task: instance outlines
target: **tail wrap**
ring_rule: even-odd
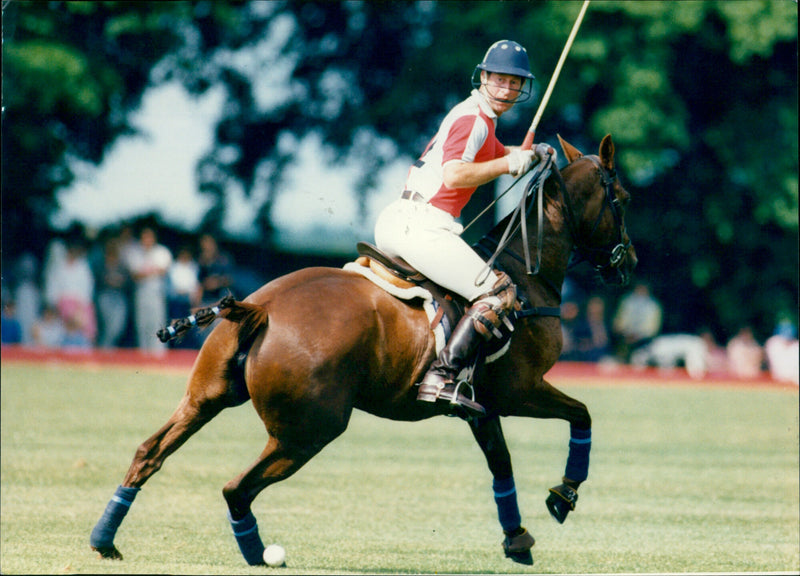
[[[264,306],[250,303],[236,301],[233,296],[227,296],[214,305],[199,309],[194,313],[184,318],[173,320],[167,327],[160,329],[157,333],[159,340],[164,343],[180,337],[186,332],[196,327],[202,328],[208,326],[218,318],[223,318],[243,325],[242,331],[246,334],[239,339],[246,340],[261,326],[267,322],[267,313]]]
[[[165,343],[171,340],[179,338],[186,332],[196,327],[206,327],[222,314],[225,309],[231,307],[235,302],[233,296],[227,296],[214,305],[209,307],[198,309],[195,313],[180,319],[174,320],[165,328],[158,330],[157,336],[161,342]]]

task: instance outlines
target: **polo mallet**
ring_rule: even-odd
[[[585,0],[578,16],[574,24],[551,79],[534,118],[531,124],[521,147],[524,150],[530,150],[534,141],[535,132],[544,110],[548,102],[565,60],[580,26],[589,4],[590,0]]]

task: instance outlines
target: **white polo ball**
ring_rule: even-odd
[[[271,544],[265,548],[263,555],[263,559],[266,564],[271,567],[280,567],[285,565],[286,553],[285,549],[281,546],[277,544]]]

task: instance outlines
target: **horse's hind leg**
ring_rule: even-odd
[[[165,459],[179,448],[196,432],[226,407],[233,406],[244,401],[241,390],[237,389],[237,383],[221,377],[211,378],[206,375],[216,372],[202,369],[203,365],[209,366],[207,359],[205,363],[198,362],[191,376],[188,388],[180,403],[165,425],[138,447],[128,471],[92,532],[90,538],[90,546],[104,558],[122,559],[122,555],[113,544],[117,530],[132,504],[137,493],[147,480],[161,468]]]
[[[296,472],[325,446],[345,430],[349,419],[349,409],[340,418],[326,419],[320,413],[315,417],[306,416],[298,419],[298,424],[288,429],[283,427],[279,437],[270,436],[269,441],[257,460],[239,476],[227,483],[223,490],[223,494],[228,506],[228,517],[241,552],[249,565],[257,565],[264,564],[263,558],[264,546],[259,535],[257,522],[251,510],[251,504],[260,492],[270,485],[285,479]]]
[[[117,530],[128,511],[142,485],[159,470],[167,457],[178,449],[193,434],[220,412],[223,406],[196,406],[187,395],[177,409],[163,427],[138,447],[126,476],[108,504],[104,513],[91,533],[90,544],[103,558],[122,559],[122,554],[115,548],[114,539]]]
[[[493,490],[500,523],[505,535],[503,547],[506,556],[516,562],[528,565],[533,563],[531,549],[535,542],[533,537],[521,524],[521,516],[518,506],[510,456],[498,417],[492,417],[473,419],[470,426],[476,440],[483,451],[493,477]]]

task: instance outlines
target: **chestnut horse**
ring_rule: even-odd
[[[138,448],[127,473],[91,534],[90,544],[102,557],[122,559],[113,539],[138,490],[187,439],[224,409],[251,400],[268,433],[267,445],[252,465],[222,489],[234,535],[247,564],[263,564],[263,546],[250,505],[263,489],[292,475],[345,429],[354,408],[391,420],[417,421],[444,413],[437,404],[417,402],[417,384],[434,358],[435,340],[427,315],[420,305],[394,297],[361,275],[342,269],[317,267],[298,270],[268,283],[239,303],[231,298],[188,319],[191,325],[207,325],[216,317],[226,318],[209,334],[192,368],[185,395],[166,424]],[[552,161],[552,171],[543,185],[541,217],[524,220],[527,233],[500,238],[511,214],[478,244],[502,248],[493,264],[510,275],[518,288],[521,306],[507,353],[477,370],[473,380],[476,398],[487,410],[486,416],[470,420],[470,429],[485,455],[491,473],[499,520],[506,537],[503,545],[506,556],[520,563],[532,564],[533,537],[521,526],[510,457],[501,427],[500,416],[565,419],[570,425],[569,451],[562,484],[551,489],[546,505],[560,523],[575,506],[578,486],[587,477],[591,442],[591,418],[585,405],[557,390],[543,378],[559,357],[562,341],[559,312],[561,289],[573,251],[593,265],[605,283],[626,285],[638,260],[625,228],[624,212],[630,196],[616,178],[613,143],[610,134],[603,139],[597,155],[586,156],[558,137],[569,164],[561,173]],[[536,274],[526,270],[527,238],[540,239]]]

